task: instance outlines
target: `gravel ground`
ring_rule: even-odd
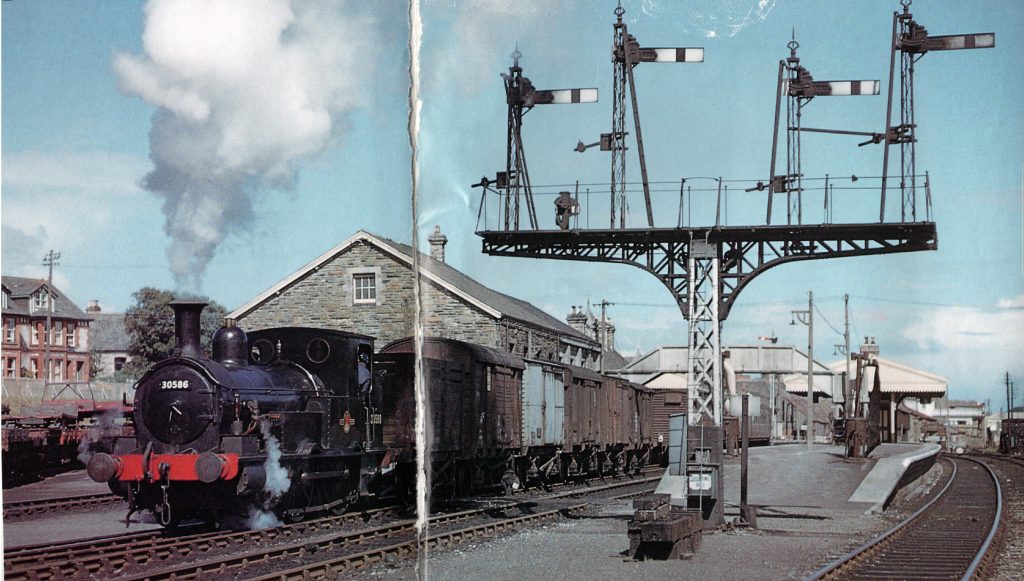
[[[626,578],[657,579],[797,579],[850,550],[881,531],[898,518],[898,509],[882,515],[865,515],[870,505],[845,502],[873,463],[844,461],[838,448],[817,445],[812,453],[801,447],[783,446],[751,450],[750,478],[750,502],[759,507],[759,530],[740,529],[705,534],[699,552],[690,560],[636,562],[628,559],[627,524],[632,515],[631,501],[611,501],[595,508],[588,517],[561,521],[484,542],[463,545],[455,549],[435,552],[429,556],[426,574],[430,580],[484,579],[494,581],[536,578],[615,580]],[[417,573],[411,562],[393,566],[383,566],[358,574],[361,579],[417,579]],[[730,459],[726,467],[727,521],[738,514],[739,486],[739,465]],[[933,482],[937,477],[930,473],[918,482]]]
[[[997,580],[1017,580],[1024,579],[1024,565],[1021,560],[1024,555],[1024,509],[1024,468],[1007,463],[1001,470],[1007,477],[1006,481],[1001,482],[1004,499],[1003,509],[1005,513],[1003,523],[1006,528],[1003,537],[1003,542],[999,556],[994,563],[991,578]]]
[[[853,512],[841,515],[804,514],[798,519],[772,518],[769,530],[738,530],[705,535],[700,550],[692,560],[634,562],[627,558],[628,541],[626,529],[633,512],[629,501],[620,501],[603,506],[588,518],[566,520],[485,542],[466,545],[430,555],[427,572],[430,580],[486,579],[492,581],[544,577],[548,578],[620,580],[624,578],[668,579],[694,578],[713,579],[779,579],[798,578],[819,566],[829,556],[842,554],[885,525],[880,519]],[[399,568],[382,567],[364,574],[362,578],[416,579],[416,572],[408,565]]]

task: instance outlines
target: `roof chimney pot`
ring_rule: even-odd
[[[447,237],[441,232],[439,225],[435,225],[435,231],[427,238],[431,248],[430,253],[432,258],[443,263],[445,262],[445,246],[448,241]]]

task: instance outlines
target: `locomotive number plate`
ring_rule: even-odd
[[[160,384],[160,389],[165,390],[187,390],[190,388],[190,384],[189,380],[163,380]]]
[[[382,415],[379,413],[374,413],[370,415],[370,423],[373,424],[381,424],[382,422]]]

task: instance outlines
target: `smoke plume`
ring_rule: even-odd
[[[338,143],[344,131],[346,114],[364,104],[366,80],[374,75],[372,40],[376,23],[353,6],[338,2],[300,2],[289,0],[150,0],[146,5],[142,55],[117,54],[113,63],[121,90],[157,108],[150,133],[150,156],[155,168],[144,178],[144,187],[163,199],[164,230],[171,239],[167,254],[177,284],[198,290],[206,267],[226,235],[244,230],[252,221],[255,195],[269,189],[292,189],[296,184],[298,165]]]
[[[86,429],[85,436],[80,442],[77,450],[78,454],[77,458],[83,464],[87,464],[91,457],[97,450],[96,444],[106,437],[113,437],[121,435],[121,427],[117,421],[122,417],[122,413],[120,409],[108,409],[98,416],[94,425],[90,426]]]

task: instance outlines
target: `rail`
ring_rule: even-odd
[[[995,539],[1002,516],[1002,491],[995,473],[984,463],[973,459],[959,458],[950,462],[952,472],[946,484],[930,501],[893,527],[805,577],[803,581],[812,581],[828,578],[843,578],[847,573],[852,574],[861,564],[866,566],[868,557],[876,557],[883,553],[888,543],[895,541],[897,535],[910,535],[916,530],[913,525],[920,524],[923,530],[929,519],[937,519],[946,514],[965,515],[972,509],[985,511],[985,507],[979,507],[970,503],[959,506],[955,504],[958,499],[951,492],[954,486],[958,487],[957,492],[973,500],[980,484],[977,480],[972,483],[961,478],[958,462],[972,462],[981,466],[992,484],[994,496],[994,515],[983,539],[979,539],[978,548],[970,562],[965,568],[955,561],[933,565],[947,567],[943,574],[952,574],[961,579],[968,580],[975,574]],[[913,562],[906,563],[908,575],[912,575],[916,569],[921,567],[921,554],[912,550]],[[931,529],[944,534],[953,534],[952,526],[936,526]],[[907,549],[913,543],[910,539]]]

